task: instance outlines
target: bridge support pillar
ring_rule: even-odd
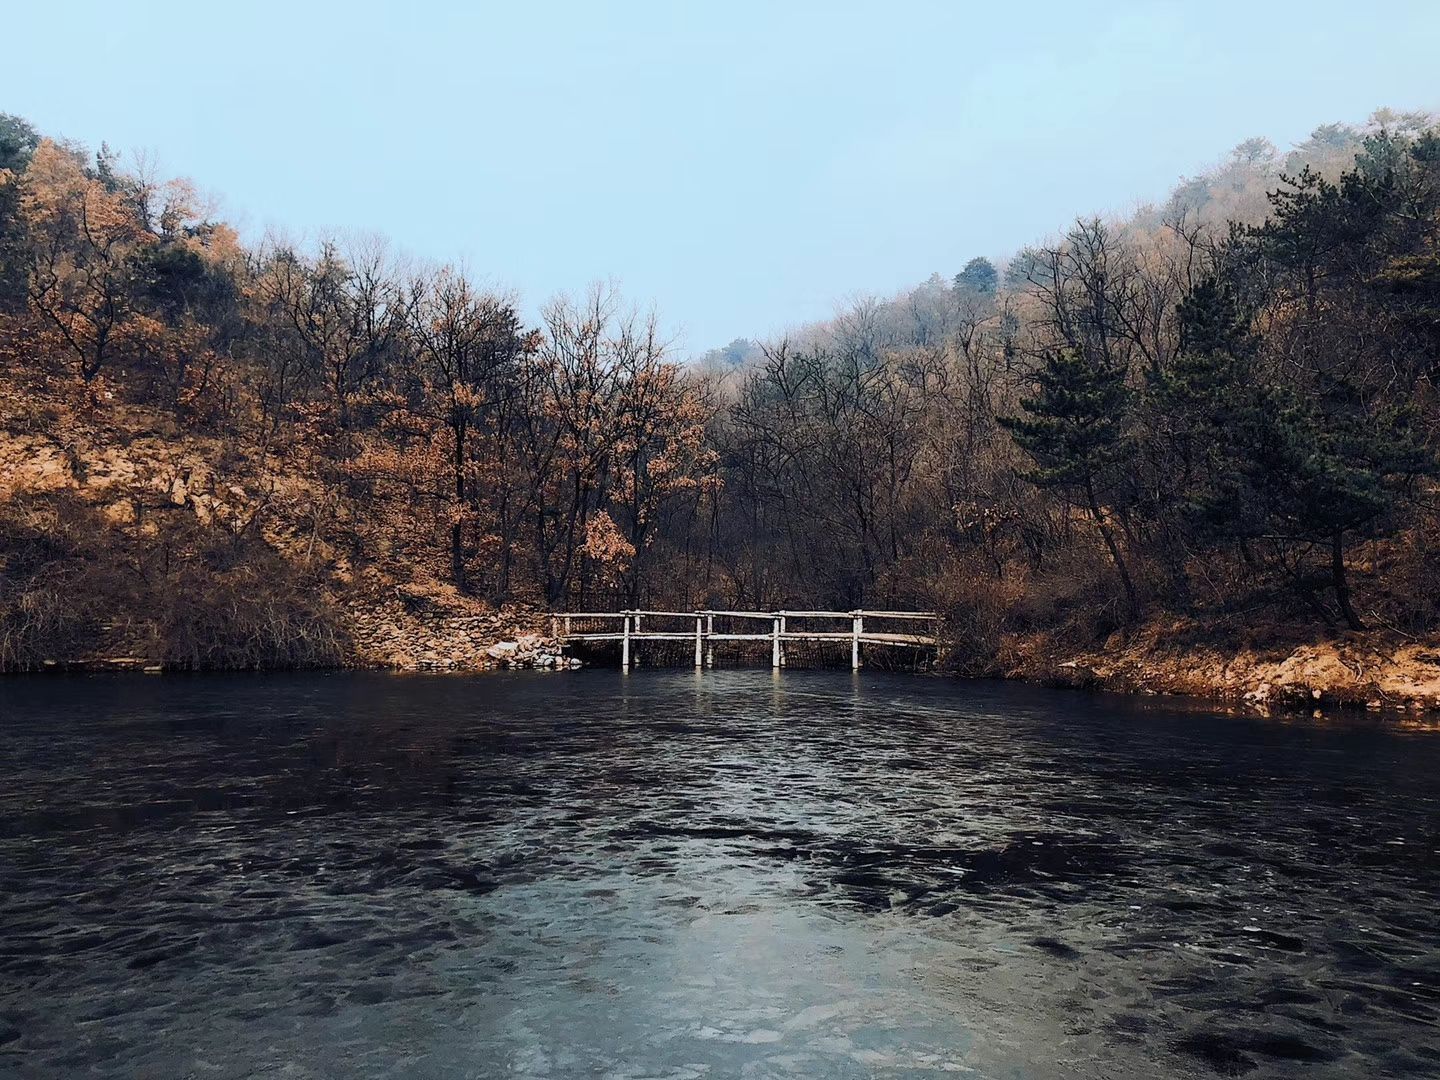
[[[863,632],[863,618],[856,613],[852,618],[852,670],[857,671],[861,668],[861,646],[860,639]]]
[[[772,621],[772,669],[777,670],[781,667],[781,619],[777,614]]]
[[[704,663],[703,648],[703,616],[697,614],[695,618],[695,641],[694,664],[697,669],[701,669]]]
[[[631,666],[631,618],[630,614],[624,614],[623,619],[622,656],[622,670],[629,672]]]

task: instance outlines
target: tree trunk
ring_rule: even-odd
[[[1166,564],[1171,589],[1182,611],[1193,614],[1196,607],[1186,564],[1185,553],[1177,531],[1167,526],[1162,533],[1163,549],[1163,557]]]
[[[465,424],[461,422],[453,425],[455,439],[453,464],[454,474],[455,519],[451,526],[451,551],[452,575],[458,589],[463,593],[468,591],[463,545],[463,531],[461,518],[465,505]]]
[[[1331,555],[1331,568],[1333,584],[1339,606],[1349,628],[1353,630],[1365,629],[1352,606],[1344,558],[1343,533],[1338,531],[1332,536]]]
[[[1105,520],[1100,508],[1091,482],[1087,481],[1085,487],[1089,508],[1117,570],[1126,594],[1128,612],[1133,617],[1139,614],[1138,594],[1128,568],[1111,529]]]

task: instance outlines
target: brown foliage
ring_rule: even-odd
[[[24,295],[0,313],[1,423],[17,447],[48,443],[68,464],[57,494],[17,496],[0,505],[0,669],[121,648],[187,668],[335,663],[345,648],[330,602],[362,580],[452,587],[468,601],[524,599],[547,605],[899,606],[946,611],[957,665],[973,671],[1002,669],[1010,638],[1037,633],[1089,645],[1127,625],[1116,570],[1133,579],[1134,606],[1222,621],[1261,609],[1282,622],[1332,618],[1312,539],[1268,530],[1216,540],[1191,521],[1196,439],[1151,394],[1181,357],[1180,302],[1226,262],[1226,218],[1259,214],[1282,166],[1272,146],[1249,143],[1213,173],[1125,222],[1081,221],[1054,242],[1021,252],[1001,285],[936,279],[892,302],[858,301],[830,322],[752,351],[750,364],[706,375],[673,360],[656,324],[604,286],[545,306],[540,327],[523,326],[513,298],[481,288],[457,269],[406,267],[376,241],[242,247],[229,227],[209,219],[188,184],[126,173],[111,158],[44,141],[25,170],[2,179],[18,210],[0,242],[23,255]],[[1383,386],[1404,385],[1433,447],[1437,422],[1426,334],[1433,333],[1434,223],[1409,223],[1415,243],[1309,309],[1283,290],[1259,306],[1268,351],[1255,370],[1313,404],[1328,386],[1295,375],[1327,349],[1326,375],[1360,357]],[[1104,362],[1124,383],[1115,474],[1087,498],[1041,485],[1002,423],[1033,397],[1037,364],[1060,349]],[[1433,496],[1416,468],[1394,513],[1346,537],[1334,581],[1350,566],[1362,615],[1404,634],[1437,626]],[[1325,137],[1301,155],[1334,172],[1356,144]],[[185,447],[163,463],[129,451],[131,442]],[[136,519],[122,522],[96,508],[124,496]]]

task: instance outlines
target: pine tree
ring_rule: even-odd
[[[961,271],[953,278],[953,286],[956,292],[978,296],[993,296],[997,291],[999,279],[998,271],[990,261],[983,257],[977,257],[970,260]]]
[[[20,179],[38,143],[37,133],[25,120],[0,112],[0,312],[19,310],[23,306],[25,295],[25,231],[20,209]]]
[[[1342,386],[1333,387],[1321,408],[1283,387],[1256,387],[1243,412],[1237,414],[1234,451],[1239,470],[1236,505],[1245,507],[1251,520],[1261,514],[1272,536],[1322,545],[1328,550],[1331,583],[1342,617],[1352,630],[1364,627],[1353,606],[1345,562],[1345,546],[1353,534],[1372,530],[1391,513],[1407,487],[1420,475],[1431,471],[1433,463],[1407,409],[1389,408],[1370,413],[1353,400],[1353,392]]]
[[[1166,475],[1168,498],[1178,505],[1189,530],[1213,539],[1218,535],[1244,539],[1254,533],[1238,492],[1235,435],[1240,414],[1253,404],[1250,385],[1253,380],[1252,360],[1259,344],[1230,287],[1212,276],[1199,283],[1177,308],[1180,348],[1170,363],[1150,380],[1147,397],[1152,428],[1161,433],[1160,468]]]
[[[1102,496],[1112,488],[1133,456],[1133,446],[1125,430],[1132,397],[1123,367],[1067,349],[1048,352],[1034,375],[1038,393],[1020,402],[1025,416],[1000,418],[1000,423],[1036,465],[1024,477],[1040,487],[1064,490],[1080,497],[1100,532],[1121,580],[1131,614],[1139,612],[1138,593],[1113,529],[1101,505]]]
[[[1149,401],[1171,446],[1175,485],[1190,529],[1202,539],[1247,543],[1261,538],[1290,549],[1318,545],[1327,550],[1328,576],[1342,617],[1352,629],[1362,626],[1351,598],[1344,557],[1349,536],[1373,528],[1392,511],[1406,484],[1430,468],[1429,456],[1407,410],[1368,406],[1356,386],[1334,377],[1322,380],[1308,393],[1260,375],[1255,364],[1260,345],[1229,284],[1212,278],[1197,285],[1179,308],[1181,349],[1172,363],[1151,383]],[[1299,574],[1295,578],[1308,597],[1310,588]]]

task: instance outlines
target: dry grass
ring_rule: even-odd
[[[181,669],[316,667],[338,665],[346,657],[341,623],[319,587],[263,542],[202,527],[190,514],[174,514],[149,537],[116,526],[72,493],[21,496],[0,504],[0,671],[36,670],[50,661],[72,662],[127,655]]]

